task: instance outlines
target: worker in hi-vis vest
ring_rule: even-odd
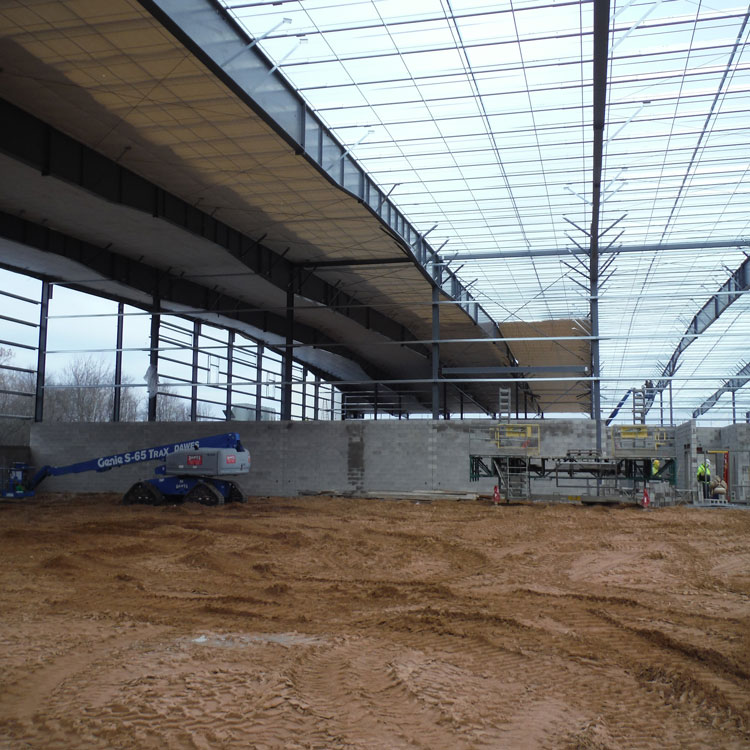
[[[697,473],[697,478],[700,488],[702,488],[702,497],[705,499],[709,497],[710,492],[711,470],[710,460],[706,459],[698,466]]]

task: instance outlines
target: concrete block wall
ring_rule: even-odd
[[[30,440],[32,462],[37,466],[47,464],[60,466],[124,451],[165,444],[218,433],[236,431],[251,454],[252,472],[238,481],[247,494],[293,496],[301,492],[402,492],[432,490],[491,492],[495,481],[491,477],[472,483],[469,476],[469,454],[497,454],[492,438],[492,422],[485,420],[447,421],[418,420],[383,421],[303,422],[144,423],[36,424],[31,427]],[[103,473],[92,472],[46,479],[43,488],[50,491],[123,492],[137,480],[150,477],[157,462],[113,469]],[[594,448],[594,426],[584,420],[540,420],[541,452],[545,455],[564,455],[569,448]]]
[[[346,490],[346,459],[348,447],[346,432],[341,430],[345,423],[307,422],[244,422],[138,423],[37,424],[32,427],[30,444],[32,461],[37,468],[44,465],[62,466],[96,457],[226,432],[239,432],[244,446],[251,453],[251,473],[236,480],[248,494],[292,496],[303,490],[313,490],[320,486]],[[130,466],[120,467],[104,472],[90,472],[46,479],[42,488],[51,491],[102,492],[125,492],[135,481],[152,476],[158,462],[148,462]]]
[[[740,423],[721,428],[720,436],[722,448],[730,452],[730,466],[729,481],[730,499],[735,502],[750,503],[750,424]]]
[[[570,450],[579,451],[588,451],[596,449],[596,426],[594,422],[588,419],[571,419],[569,420],[543,420],[537,423],[541,425],[540,440],[540,454],[544,456],[565,457]],[[602,432],[602,449],[606,456],[606,434],[604,426]]]
[[[30,458],[29,444],[30,440],[31,422],[17,419],[2,419],[0,423],[0,467],[8,467],[14,462],[28,462]]]
[[[683,490],[697,490],[696,473],[698,464],[697,451],[698,440],[696,422],[692,420],[675,427],[674,445],[677,467],[676,487]]]
[[[736,502],[745,503],[750,502],[750,425],[744,424],[728,425],[724,427],[699,427],[694,419],[675,428],[675,450],[678,468],[677,487],[697,490],[696,472],[698,466],[709,451],[730,450],[730,499]],[[709,455],[715,474],[718,469],[718,458]]]
[[[698,447],[703,449],[704,451],[711,450],[720,450],[722,441],[722,428],[718,427],[697,427],[696,431],[696,435],[698,443]]]
[[[469,477],[469,455],[497,455],[491,420],[441,421],[423,420],[334,421],[330,422],[252,422],[41,424],[27,425],[32,464],[64,465],[110,454],[225,432],[238,432],[253,461],[250,474],[238,480],[246,494],[292,496],[305,492],[340,492],[355,495],[366,492],[401,492],[440,490],[491,493],[496,480],[488,477],[472,483]],[[723,428],[697,428],[693,421],[676,427],[675,448],[678,467],[678,488],[696,488],[697,449],[731,449],[739,458],[733,483],[738,488],[742,477],[750,484],[750,425],[736,425]],[[45,480],[43,488],[50,491],[103,492],[123,492],[138,480],[152,476],[156,462],[114,469],[103,473],[90,472]],[[535,424],[540,429],[540,454],[544,456],[564,456],[568,450],[592,450],[595,446],[595,425],[587,420],[520,420],[512,424]],[[535,492],[586,493],[585,484],[577,491],[572,487],[556,488],[551,480],[534,485]]]

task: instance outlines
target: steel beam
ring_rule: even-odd
[[[649,244],[603,248],[599,249],[599,256],[613,254],[689,250],[702,250],[750,247],[750,237],[724,239],[722,240]],[[550,248],[546,249],[499,251],[491,253],[480,253],[456,254],[446,259],[446,263],[456,262],[522,258],[530,258],[556,256],[581,255],[580,249],[576,247],[568,248]]]
[[[302,267],[308,269],[331,268],[348,267],[375,266],[401,264],[413,264],[414,260],[405,256],[403,257],[397,257],[378,259],[347,259],[305,262],[298,264]]]
[[[322,174],[362,203],[401,240],[404,251],[409,254],[427,280],[431,280],[426,260],[436,260],[437,255],[420,233],[352,157],[349,151],[307,105],[301,95],[286,79],[247,34],[227,9],[216,0],[195,0],[188,4],[181,0],[139,0],[140,4],[150,13],[243,102],[271,127],[296,153],[311,162]],[[455,283],[469,299],[473,299],[456,277],[450,274],[446,282],[446,294]],[[320,138],[308,139],[308,131],[324,136],[327,147],[324,156]],[[347,180],[347,173],[355,176]]]
[[[588,375],[588,367],[575,365],[561,365],[559,366],[531,366],[525,367],[521,366],[513,367],[443,367],[442,372],[443,376],[487,376],[513,374],[531,375],[537,373],[560,372],[562,373]]]

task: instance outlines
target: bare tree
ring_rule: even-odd
[[[45,380],[44,399],[44,422],[102,422],[111,421],[113,417],[115,387],[113,370],[103,360],[92,357],[79,357],[68,364],[61,373],[48,372]],[[10,349],[0,347],[0,418],[9,416],[33,418],[35,382],[35,373],[10,370],[13,354]],[[120,421],[145,421],[147,417],[147,403],[144,390],[130,386],[133,380],[123,376],[120,391]],[[158,388],[157,407],[157,421],[190,421],[190,403],[177,395],[169,385],[160,384]]]
[[[33,412],[35,382],[33,373],[24,372],[14,368],[11,364],[13,356],[12,349],[0,347],[0,417],[11,417],[32,418]]]
[[[64,422],[94,422],[108,421],[112,414],[108,392],[98,387],[106,382],[108,374],[106,366],[102,361],[89,357],[83,357],[75,360],[66,367],[59,380],[53,376],[48,376],[45,385],[45,421]]]
[[[101,360],[87,357],[74,360],[60,374],[48,373],[45,379],[44,402],[44,420],[54,422],[86,422],[109,421],[113,418],[114,398],[114,372]],[[32,418],[36,383],[35,373],[11,369],[12,353],[10,349],[0,348],[0,416]],[[120,416],[121,421],[138,421],[140,400],[135,389],[124,387],[121,391]],[[122,385],[127,386],[130,381],[124,377]]]
[[[190,409],[189,402],[184,399],[172,394],[170,386],[160,384],[157,396],[157,410],[156,415],[157,421],[190,421]]]
[[[142,401],[142,395],[138,389],[131,387],[133,380],[126,376],[121,377],[120,400],[120,421],[127,422],[131,422],[140,421],[140,405]]]

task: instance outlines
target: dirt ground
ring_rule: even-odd
[[[196,748],[315,749],[620,748],[750,748],[750,511],[678,508],[652,510],[541,504],[494,507],[488,502],[257,498],[241,506],[121,506],[115,496],[43,495],[27,501],[0,501],[0,748]]]

